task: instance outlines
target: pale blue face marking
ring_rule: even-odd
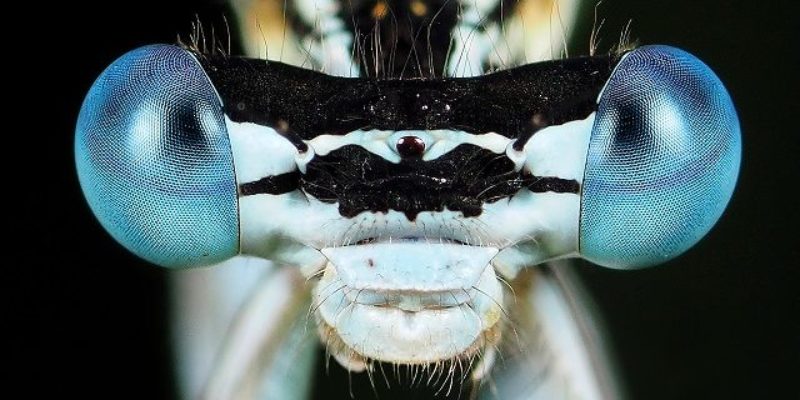
[[[739,170],[741,147],[740,129],[736,112],[727,91],[713,72],[697,58],[681,50],[666,46],[645,46],[628,53],[617,67],[600,97],[598,113],[591,137],[584,180],[580,232],[580,252],[586,259],[604,266],[619,268],[639,268],[661,263],[681,254],[701,239],[720,217],[732,194]]]
[[[77,125],[75,147],[78,173],[87,201],[102,225],[125,247],[150,262],[166,267],[187,267],[212,264],[233,256],[239,252],[239,230],[236,185],[231,148],[218,95],[199,63],[189,52],[174,46],[156,45],[139,48],[124,55],[103,72],[92,87],[82,107]]]

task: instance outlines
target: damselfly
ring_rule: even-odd
[[[736,113],[724,87],[707,66],[686,52],[668,46],[621,47],[607,54],[559,58],[577,5],[573,2],[420,0],[384,1],[287,0],[239,4],[239,18],[252,58],[232,57],[210,32],[200,32],[186,45],[148,45],[122,56],[103,73],[87,95],[77,126],[76,155],[81,184],[92,208],[105,228],[133,253],[171,269],[223,264],[200,272],[177,272],[178,313],[176,339],[187,395],[209,398],[306,398],[313,382],[309,377],[319,345],[343,367],[379,381],[407,373],[412,384],[432,386],[444,396],[465,379],[476,383],[470,395],[502,398],[619,398],[613,369],[578,289],[561,264],[576,256],[610,268],[642,268],[674,258],[697,242],[719,218],[733,191],[739,166],[740,140]]]

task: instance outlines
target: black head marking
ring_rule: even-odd
[[[403,130],[418,130],[451,129],[480,134],[492,132],[511,138],[529,137],[536,130],[531,123],[539,115],[544,116],[547,124],[554,125],[585,118],[597,109],[596,99],[618,61],[619,56],[597,56],[536,63],[474,78],[395,80],[360,78],[339,78],[277,62],[240,58],[207,56],[198,58],[221,96],[227,117],[236,122],[250,122],[276,128],[284,121],[298,139],[307,140],[323,134],[343,135],[358,129]]]
[[[512,196],[524,188],[536,192],[579,193],[579,182],[553,177],[539,177],[515,170],[514,164],[505,156],[471,144],[462,144],[440,157],[429,161],[424,161],[418,158],[404,158],[398,163],[392,163],[356,145],[348,145],[333,151],[324,156],[318,156],[306,165],[307,172],[300,179],[300,186],[307,193],[324,202],[338,203],[340,215],[351,218],[362,212],[387,212],[391,210],[402,212],[412,221],[422,211],[460,211],[466,218],[482,214],[484,204],[493,203]]]

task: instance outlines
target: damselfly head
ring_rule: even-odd
[[[485,347],[497,329],[506,301],[497,276],[512,280],[520,269],[561,257],[578,256],[612,268],[636,268],[664,262],[687,250],[713,226],[731,196],[739,167],[740,143],[737,115],[723,86],[707,67],[691,55],[671,47],[645,46],[625,54],[538,63],[476,78],[401,81],[334,77],[278,63],[236,58],[201,56],[179,47],[162,45],[135,49],[110,66],[91,88],[81,112],[76,133],[76,154],[79,177],[90,205],[105,228],[129,250],[158,265],[181,268],[212,264],[243,253],[299,266],[316,283],[314,306],[323,338],[345,346],[333,355],[354,369],[365,368],[367,359],[417,365],[466,356]]]

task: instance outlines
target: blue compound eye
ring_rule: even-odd
[[[90,206],[104,227],[124,246],[146,260],[165,267],[187,267],[212,264],[236,255],[239,250],[239,227],[237,205],[237,191],[231,148],[218,95],[199,63],[192,54],[176,46],[156,45],[137,49],[123,56],[106,69],[93,85],[82,107],[76,129],[76,163],[81,184]]]
[[[645,46],[629,53],[621,60],[601,94],[589,147],[582,198],[579,247],[583,257],[597,264],[615,268],[639,268],[666,261],[682,253],[701,239],[720,217],[734,189],[740,163],[741,143],[739,123],[731,99],[720,81],[708,67],[688,53],[666,46]]]

